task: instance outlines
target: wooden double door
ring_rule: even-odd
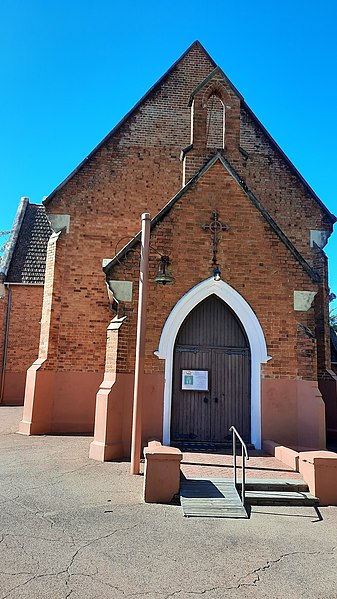
[[[246,441],[250,443],[250,351],[246,335],[240,322],[231,309],[217,296],[212,295],[194,308],[185,320],[178,333],[174,351],[173,393],[172,398],[171,431],[171,443],[185,441],[223,443],[229,438],[229,426],[234,425]]]

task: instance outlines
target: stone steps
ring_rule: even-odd
[[[265,505],[272,506],[270,505],[291,506],[314,506],[319,504],[319,499],[315,497],[308,492],[285,491],[255,490],[246,491],[246,504],[253,505]]]
[[[303,479],[264,479],[248,478],[245,485],[246,491],[287,491],[308,492],[308,486]],[[241,489],[241,483],[242,482],[238,481],[238,488]]]

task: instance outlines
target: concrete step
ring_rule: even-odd
[[[258,479],[250,478],[246,479],[246,483],[245,487],[248,492],[248,490],[255,491],[279,491],[302,492],[309,492],[308,486],[303,479]],[[238,489],[241,489],[241,482],[238,482]]]
[[[294,506],[314,506],[319,504],[319,499],[315,497],[308,492],[289,491],[251,490],[246,491],[246,503],[252,505],[271,505]]]

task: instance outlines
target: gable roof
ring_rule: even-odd
[[[243,97],[223,71],[215,62],[200,42],[196,40],[186,50],[134,106],[84,159],[43,201],[45,205],[49,204],[58,191],[64,187],[101,148],[110,139],[138,109],[160,86],[187,54],[195,47],[199,47],[208,58],[214,67],[213,71],[209,74],[191,94],[190,101],[193,100],[193,96],[218,72],[224,79],[241,101],[241,105],[247,112],[262,131],[276,151],[287,164],[293,173],[300,181],[308,192],[319,205],[322,210],[328,217],[332,224],[337,221],[337,217],[331,213],[296,168],[277,143],[265,128],[246,103]]]
[[[46,261],[47,245],[52,230],[43,205],[33,204],[29,204],[29,198],[23,197],[20,202],[0,269],[0,277],[4,280],[10,283],[33,284],[44,284],[45,266]]]
[[[318,282],[320,278],[319,274],[315,271],[312,268],[299,252],[253,193],[223,155],[218,151],[196,174],[167,204],[163,207],[151,221],[151,230],[160,222],[176,203],[204,174],[219,160],[224,167],[239,185],[276,234],[300,264],[314,282]],[[129,250],[133,248],[136,243],[140,241],[141,233],[140,231],[132,240],[121,249],[111,261],[104,265],[103,271],[107,274],[111,268],[123,258]]]
[[[241,105],[246,111],[255,123],[261,130],[275,150],[282,158],[288,166],[292,172],[300,181],[304,187],[307,191],[319,205],[325,214],[326,214],[333,224],[337,221],[337,217],[329,211],[329,210],[307,182],[297,169],[292,162],[283,151],[271,135],[256,116],[244,100]]]
[[[57,192],[65,186],[67,182],[75,176],[81,169],[100,149],[113,135],[117,133],[124,124],[138,109],[160,86],[167,78],[176,67],[194,47],[199,47],[209,59],[212,65],[216,68],[216,64],[209,54],[198,40],[195,40],[188,48],[157,81],[121,120],[117,124],[88,155],[69,175],[66,179],[65,179],[44,199],[43,203],[46,205],[50,202]]]

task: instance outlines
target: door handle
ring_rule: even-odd
[[[205,395],[203,399],[204,403],[208,403],[208,397],[206,396]]]
[[[219,399],[218,401],[218,397],[215,397],[214,400],[215,403],[218,403]]]

